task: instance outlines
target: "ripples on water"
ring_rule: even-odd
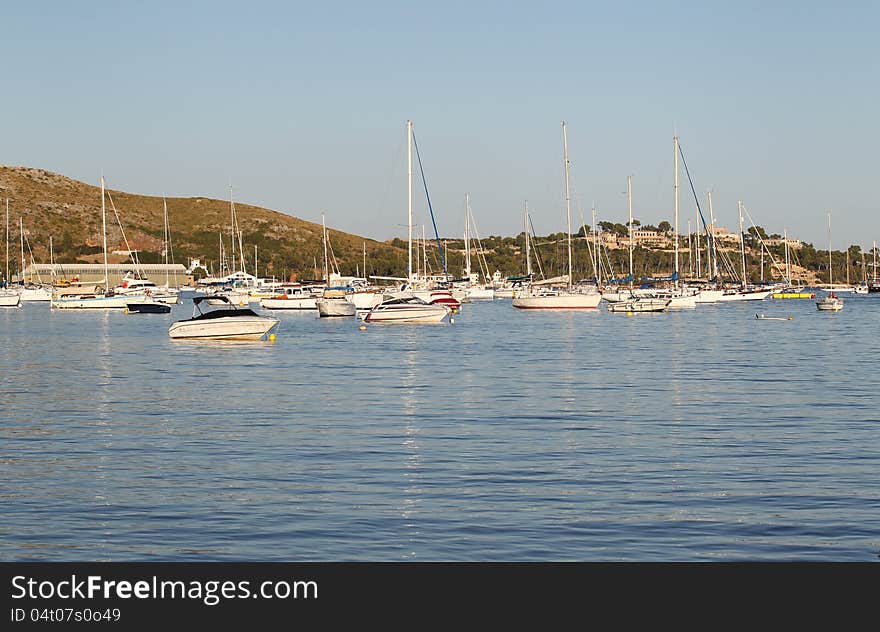
[[[880,298],[852,297],[841,314],[818,313],[813,301],[767,301],[753,305],[708,305],[669,314],[519,313],[506,301],[468,304],[450,326],[372,325],[363,333],[353,319],[320,319],[311,314],[285,314],[275,343],[173,343],[166,334],[170,321],[188,316],[192,307],[181,304],[169,316],[62,312],[37,304],[0,312],[0,365],[5,383],[0,398],[0,501],[0,559],[38,560],[876,560],[880,550],[880,379],[876,370],[876,330]],[[795,316],[794,321],[755,321],[755,312]]]

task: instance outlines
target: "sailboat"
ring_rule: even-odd
[[[356,305],[347,299],[353,290],[345,287],[330,287],[330,272],[327,245],[327,231],[325,225],[324,216],[322,212],[322,228],[324,252],[324,263],[326,287],[321,297],[315,300],[319,317],[341,317],[356,316]]]
[[[6,258],[6,267],[3,285],[3,289],[0,289],[0,307],[5,308],[16,308],[20,306],[20,297],[18,293],[11,290],[6,289],[9,284],[9,201],[7,198],[6,203],[6,246],[5,250]]]
[[[822,311],[841,311],[843,308],[843,300],[835,295],[833,288],[831,241],[831,212],[828,213],[829,257],[829,289],[828,295],[817,300],[817,308]]]
[[[629,289],[620,291],[616,293],[603,293],[602,297],[609,303],[607,311],[628,313],[643,312],[662,312],[668,310],[672,299],[667,297],[662,298],[649,294],[634,294],[633,285],[633,246],[632,227],[633,223],[632,212],[632,176],[628,176],[627,181],[629,220],[628,226],[629,238]]]
[[[741,252],[741,273],[742,275],[740,289],[725,291],[723,295],[719,298],[719,302],[730,302],[743,301],[764,300],[774,292],[773,290],[749,288],[746,269],[745,248],[745,239],[743,229],[743,206],[741,201],[737,201],[737,205],[739,221]]]
[[[101,203],[104,271],[103,290],[96,284],[90,291],[87,287],[73,288],[66,288],[63,293],[55,291],[50,304],[52,308],[59,309],[126,309],[130,304],[148,301],[149,297],[145,294],[132,295],[128,296],[115,294],[109,287],[109,273],[106,223],[105,182],[102,174],[101,179]]]
[[[873,261],[872,266],[873,272],[871,277],[867,283],[867,289],[868,293],[880,293],[880,274],[877,261],[877,244],[875,240],[873,243]]]
[[[415,295],[411,288],[413,283],[416,279],[413,273],[412,222],[412,162],[413,128],[412,121],[407,120],[406,125],[407,132],[408,168],[407,172],[408,182],[408,260],[406,284],[407,290],[395,293],[392,298],[384,300],[371,308],[364,317],[364,322],[426,323],[442,322],[452,311],[441,303],[430,303]]]
[[[465,282],[463,289],[466,300],[493,300],[495,296],[495,288],[490,285],[479,283],[479,274],[471,271],[471,226],[472,216],[469,193],[467,193],[465,204],[465,232],[464,237],[465,259],[465,268],[464,272]],[[479,247],[477,251],[477,257],[483,272],[484,278],[488,278],[488,271],[480,242],[479,235],[477,235],[477,243]]]
[[[564,310],[577,309],[596,309],[603,296],[597,291],[587,292],[575,291],[572,282],[572,254],[569,164],[567,143],[566,122],[562,121],[564,160],[565,194],[567,221],[567,251],[568,273],[563,279],[567,286],[555,288],[551,285],[545,286],[533,284],[513,297],[512,306],[519,309],[560,309]]]

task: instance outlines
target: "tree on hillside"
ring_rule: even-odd
[[[672,226],[669,221],[663,220],[657,227],[659,232],[662,232],[667,233],[672,231]]]

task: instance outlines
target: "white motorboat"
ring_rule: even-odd
[[[317,307],[316,301],[317,297],[307,287],[284,287],[279,289],[279,292],[271,298],[264,298],[260,300],[260,306],[266,309],[281,310],[315,310]]]
[[[209,299],[205,297],[197,297],[193,298],[194,309],[192,318],[175,322],[169,327],[168,334],[173,339],[230,340],[260,340],[279,324],[279,319],[259,315],[248,308],[236,308],[229,300],[219,296],[214,298],[226,303],[230,308],[201,311],[200,304]]]
[[[345,288],[327,288],[320,299],[316,299],[316,305],[320,317],[348,317],[355,316],[356,312],[356,308],[355,304],[347,299],[351,292],[347,292]]]
[[[431,304],[415,296],[403,296],[386,300],[373,307],[364,317],[365,322],[423,323],[435,323],[442,322],[452,311],[443,304]]]

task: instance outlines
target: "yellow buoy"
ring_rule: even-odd
[[[362,331],[366,331],[367,328],[366,325],[360,325],[359,330]]]
[[[274,342],[276,339],[276,335],[273,333],[269,335],[269,341]]]

